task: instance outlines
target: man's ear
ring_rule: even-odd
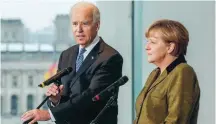
[[[101,21],[97,22],[96,27],[96,31],[98,31],[100,27],[100,22]]]

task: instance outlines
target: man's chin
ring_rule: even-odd
[[[87,42],[83,40],[79,40],[76,42],[80,45],[86,45],[87,43]]]

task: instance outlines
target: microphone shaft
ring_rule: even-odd
[[[47,96],[36,109],[38,109],[48,100],[50,96]]]
[[[43,104],[48,100],[50,96],[47,96],[40,104],[36,109],[40,109]],[[29,119],[31,120],[28,120],[24,122],[23,123],[23,124],[27,124],[34,119]],[[36,121],[34,124],[38,124]],[[59,86],[58,83],[57,86]]]

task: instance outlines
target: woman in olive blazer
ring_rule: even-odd
[[[199,105],[200,90],[195,72],[191,66],[187,64],[184,55],[186,55],[187,46],[189,41],[189,35],[187,29],[179,22],[171,20],[158,20],[151,25],[145,34],[147,38],[146,50],[148,58],[148,62],[155,64],[157,68],[153,70],[150,74],[144,87],[137,98],[136,103],[136,119],[134,120],[134,124],[196,124],[197,120]]]

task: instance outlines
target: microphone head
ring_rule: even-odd
[[[100,97],[106,97],[107,95],[111,95],[109,94],[115,90],[115,89],[122,85],[123,85],[129,80],[127,76],[124,76],[120,78],[115,82],[102,91],[98,94],[93,97],[92,100],[93,101],[98,101],[102,98]]]
[[[42,88],[45,87],[41,84],[40,84],[37,86]]]
[[[58,72],[53,76],[47,80],[38,85],[38,87],[41,87],[42,88],[48,85],[53,82],[57,81],[60,82],[59,80],[62,79],[60,78],[70,73],[70,71],[71,73],[73,69],[71,68],[73,67],[68,67],[66,68],[65,68],[62,70]]]
[[[120,78],[119,81],[120,86],[123,85],[129,80],[127,76],[124,76]]]
[[[122,79],[125,83],[126,82],[129,80],[127,76],[123,76]]]

